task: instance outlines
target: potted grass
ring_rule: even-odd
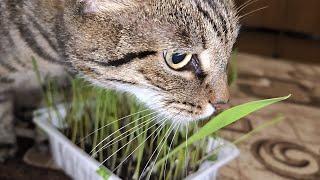
[[[122,94],[92,86],[80,79],[71,79],[71,92],[60,89],[50,81],[44,93],[48,107],[35,112],[34,121],[40,128],[47,133],[50,140],[51,150],[56,164],[75,180],[115,179],[215,179],[219,168],[235,158],[240,153],[234,144],[246,138],[249,134],[232,143],[226,141],[216,136],[216,132],[220,129],[259,109],[288,98],[284,97],[251,102],[226,110],[208,122],[199,122],[188,126],[178,123],[167,123],[170,117],[161,117],[155,112],[147,109],[142,105],[136,102],[134,97],[126,94]],[[279,121],[278,119],[259,127],[251,133]],[[62,103],[56,103],[57,98],[62,95]],[[40,82],[40,77],[34,60],[35,69]],[[237,78],[233,74],[232,79]]]
[[[219,168],[237,156],[239,152],[233,144],[219,138],[215,134],[218,130],[255,111],[289,97],[285,97],[252,102],[232,108],[220,114],[210,121],[188,126],[177,123],[166,123],[168,118],[159,116],[156,112],[151,111],[136,103],[133,97],[123,94],[90,86],[81,79],[74,79],[72,83],[72,95],[71,102],[56,106],[54,102],[55,96],[64,93],[50,84],[46,94],[50,107],[36,112],[34,122],[49,135],[53,155],[56,162],[68,174],[75,179],[185,179],[214,179]]]

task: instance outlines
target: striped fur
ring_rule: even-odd
[[[65,76],[66,74],[61,66],[55,65],[61,63],[61,59],[59,52],[58,44],[51,29],[53,29],[52,25],[45,22],[38,18],[40,16],[35,8],[35,3],[33,1],[13,0],[2,0],[0,3],[0,161],[2,161],[14,154],[16,146],[15,145],[15,136],[13,124],[14,117],[13,112],[13,103],[16,97],[15,93],[19,92],[23,92],[28,96],[28,100],[33,100],[27,92],[40,88],[33,70],[32,59],[34,57],[39,65],[39,69],[43,78],[50,74],[54,76],[59,75]],[[15,101],[19,103],[19,99]],[[30,104],[33,102],[27,102]],[[21,101],[21,103],[26,103]]]
[[[215,104],[227,101],[228,95],[226,73],[226,68],[230,54],[238,33],[238,20],[232,0],[0,0],[0,97],[8,93],[15,97],[14,92],[37,88],[38,86],[32,65],[32,58],[37,60],[42,77],[51,76],[65,77],[63,66],[74,71],[94,84],[104,87],[132,93],[151,108],[162,112],[162,115],[171,117],[176,114],[172,121],[188,122],[209,117],[215,112]],[[176,71],[168,67],[164,59],[163,53],[170,50],[192,54],[192,61],[182,70]],[[11,121],[14,116],[10,113],[6,116]],[[0,124],[5,122],[2,117]],[[0,99],[0,109],[3,104]],[[5,102],[11,101],[6,98]]]

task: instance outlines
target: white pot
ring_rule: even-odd
[[[58,118],[53,110],[47,109],[41,109],[36,111],[33,119],[36,125],[44,131],[48,135],[50,143],[51,151],[54,160],[57,166],[61,168],[64,172],[74,179],[77,180],[103,180],[103,178],[97,173],[100,163],[90,156],[85,152],[74,144],[57,129],[57,127],[64,127],[63,123],[59,122]],[[209,140],[208,152],[218,147],[222,147],[219,150],[216,161],[207,161],[202,164],[197,172],[188,176],[186,179],[189,180],[215,180],[219,169],[235,158],[239,155],[239,151],[236,146],[227,141],[221,139]],[[65,117],[66,113],[64,106],[58,106],[59,113],[63,117]],[[110,176],[108,180],[120,180],[120,178],[109,171]],[[52,119],[49,118],[49,112]]]

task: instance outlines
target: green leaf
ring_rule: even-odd
[[[229,125],[246,116],[253,112],[257,111],[265,107],[278,102],[281,101],[288,99],[291,95],[287,95],[289,96],[284,97],[255,101],[240,105],[229,109],[220,114],[212,119],[196,133],[189,138],[189,139],[178,146],[164,157],[157,162],[155,166],[156,167],[165,162],[165,159],[170,157],[174,155],[178,152],[183,149],[188,145],[193,144],[193,143],[206,137],[224,127]]]
[[[234,141],[233,140],[233,144],[237,145],[238,144],[246,140],[252,136],[256,133],[257,133],[268,127],[272,126],[282,121],[283,121],[284,117],[281,115],[278,116],[278,117],[272,120],[266,122],[254,129],[248,133],[242,136]],[[210,152],[195,164],[199,165],[202,162],[206,160],[208,160],[213,161],[215,157],[216,158],[217,158],[217,154],[219,151],[223,146],[223,145],[216,147],[215,149]]]
[[[32,59],[32,61],[33,69],[36,75],[36,77],[38,81],[38,83],[42,84],[41,83],[41,77],[38,65],[36,60],[33,56]]]
[[[228,83],[230,86],[234,84],[238,78],[237,63],[237,58],[236,60],[238,52],[237,50],[233,51],[232,54],[231,59],[229,63],[228,74]]]
[[[257,127],[248,133],[242,136],[234,141],[233,144],[238,144],[244,141],[252,136],[253,136],[253,134],[257,133],[268,127],[272,126],[283,121],[284,117],[285,116],[280,115],[279,116],[272,120],[270,120]]]
[[[206,159],[213,162],[214,162],[218,159],[218,155],[217,154],[213,154]]]
[[[110,174],[108,170],[104,167],[100,167],[96,172],[104,179],[102,180],[108,180],[111,175]]]

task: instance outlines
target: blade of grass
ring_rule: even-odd
[[[211,120],[196,133],[189,138],[188,142],[184,142],[178,146],[172,151],[156,163],[156,167],[160,165],[165,162],[165,159],[172,156],[181,150],[185,148],[186,145],[189,145],[208,136],[213,133],[222,128],[246,116],[251,113],[256,111],[260,109],[275,103],[288,99],[291,95],[287,95],[289,96],[284,97],[255,101],[240,105],[229,109],[220,114]]]
[[[143,154],[145,151],[145,142],[143,142],[144,138],[145,140],[147,136],[147,132],[146,130],[141,138],[140,136],[138,140],[139,144],[143,143],[143,145],[139,148],[137,153],[138,155],[137,159],[137,163],[134,175],[133,174],[133,179],[137,179],[139,178],[140,168],[140,167],[142,163],[143,158]],[[149,127],[146,127],[142,130],[145,130]]]
[[[262,130],[279,123],[283,121],[284,120],[284,116],[280,115],[274,119],[262,124],[248,133],[242,136],[234,141],[233,140],[233,144],[237,145],[238,144],[246,140],[255,134],[262,131]],[[212,156],[216,156],[220,148],[224,147],[224,145],[220,145],[222,146],[219,146],[212,151],[210,152],[196,163],[195,166],[200,164],[201,163],[205,160],[207,160]]]
[[[228,84],[231,86],[235,83],[238,78],[237,58],[236,60],[236,58],[238,53],[236,49],[235,51],[233,51],[230,62],[229,61],[228,77]]]
[[[97,172],[97,175],[98,173],[103,180],[108,180],[111,175],[109,171],[104,167],[100,167],[96,172]]]
[[[274,125],[279,123],[284,120],[284,117],[281,115],[279,116],[273,120],[272,120],[261,125],[254,129],[250,132],[242,136],[233,142],[233,144],[238,144],[244,141],[250,137],[254,134],[259,132],[266,128]]]

